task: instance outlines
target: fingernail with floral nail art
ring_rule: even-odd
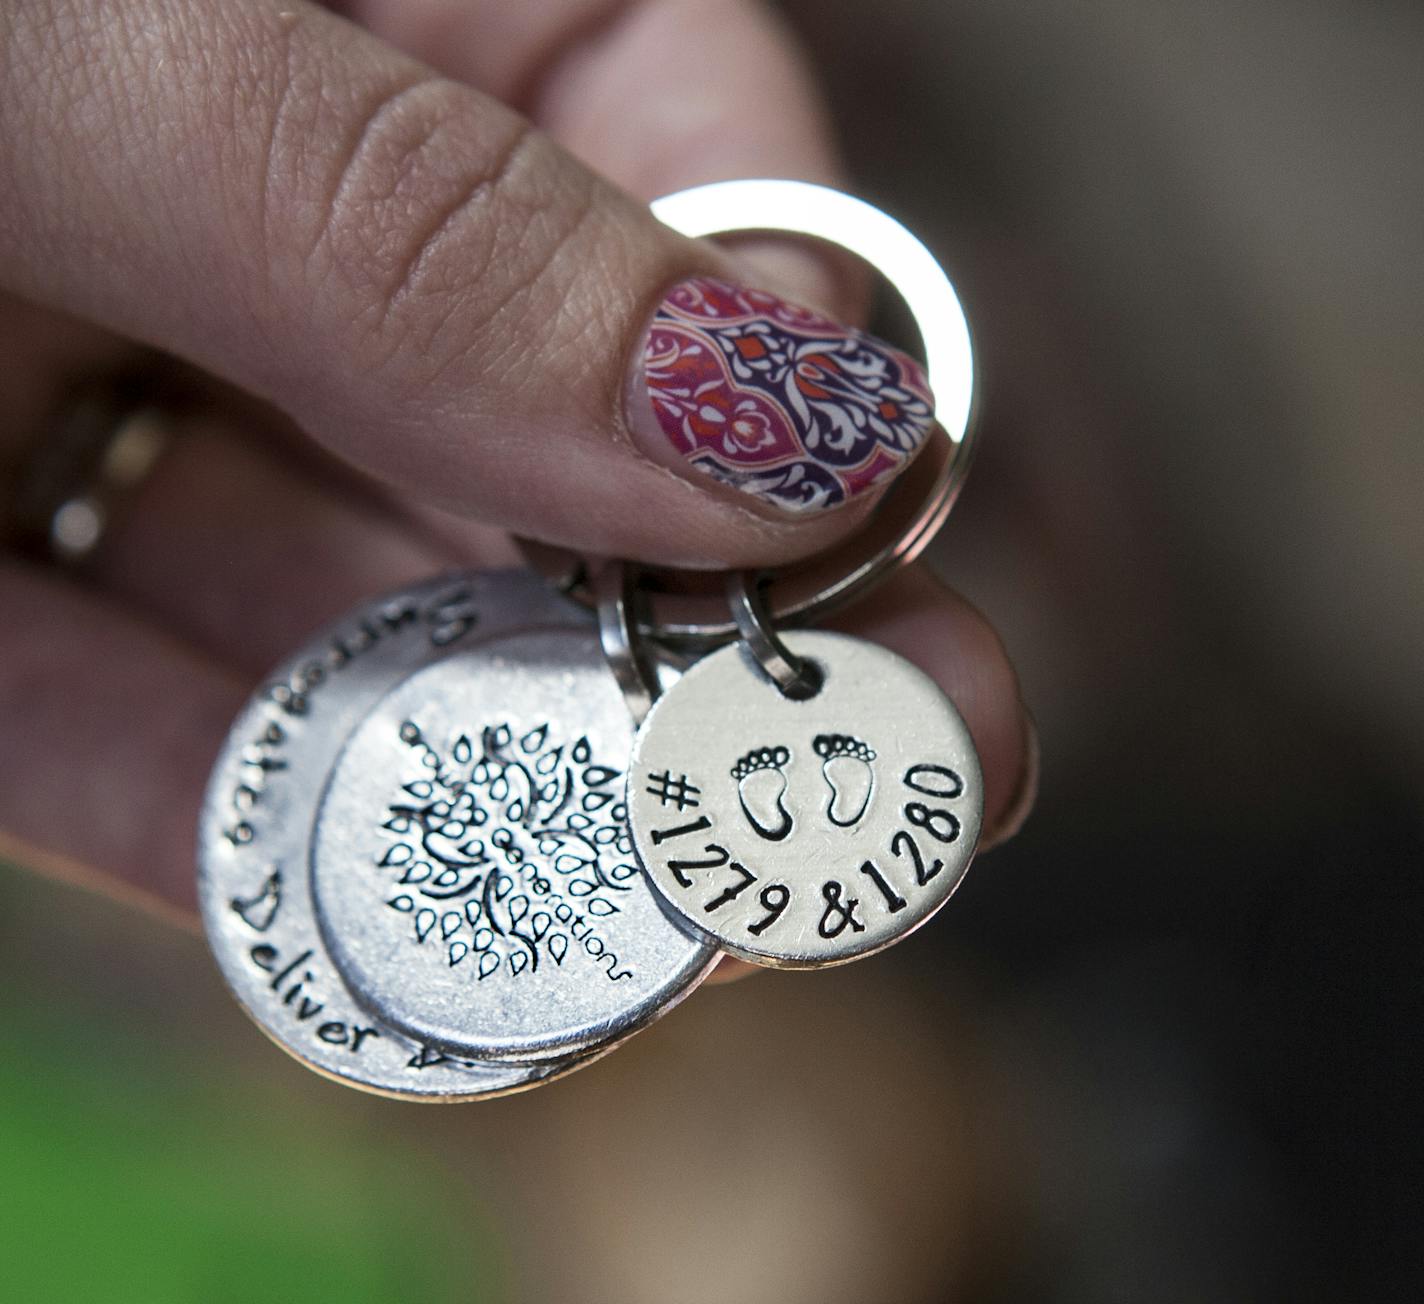
[[[658,307],[641,352],[641,375],[652,410],[651,422],[635,412],[631,424],[651,456],[675,468],[705,474],[795,514],[835,508],[890,480],[910,462],[933,429],[933,402],[923,368],[909,356],[875,338],[772,295],[708,277],[694,277],[675,284]]]

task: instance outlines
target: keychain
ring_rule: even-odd
[[[857,537],[819,559],[766,577],[735,575],[698,595],[698,577],[665,577],[612,562],[591,572],[548,548],[526,547],[541,569],[446,576],[369,603],[318,636],[274,672],[240,714],[216,763],[199,824],[199,894],[206,930],[221,970],[243,1007],[278,1044],[317,1071],[364,1089],[415,1100],[473,1100],[534,1086],[586,1065],[694,991],[723,952],[782,968],[837,964],[884,948],[927,920],[961,881],[978,839],[983,784],[967,728],[938,686],[904,659],[861,639],[801,627],[846,604],[922,551],[946,516],[966,471],[973,357],[959,300],[932,256],[900,224],[854,198],[801,182],[743,181],[700,187],[655,202],[654,214],[688,236],[785,231],[835,242],[873,263],[905,299],[921,335],[940,430]]]

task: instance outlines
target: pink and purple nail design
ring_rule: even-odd
[[[685,464],[796,513],[833,508],[887,481],[910,461],[932,429],[934,404],[923,369],[911,357],[871,337],[773,295],[698,276],[676,284],[662,301],[647,335],[642,361],[646,384],[659,427]]]

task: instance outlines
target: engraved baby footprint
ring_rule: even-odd
[[[730,774],[738,784],[738,793],[743,812],[754,831],[764,839],[778,841],[785,839],[792,831],[793,821],[783,802],[787,784],[783,769],[790,760],[790,751],[784,745],[754,749],[738,760]]]
[[[867,807],[873,787],[874,777],[869,763],[875,759],[876,752],[862,741],[849,735],[823,734],[813,738],[813,751],[823,759],[822,771],[831,794],[826,813],[831,822],[839,827],[851,827],[861,819]]]

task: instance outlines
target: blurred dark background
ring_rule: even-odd
[[[983,366],[981,455],[935,561],[1002,629],[1041,729],[1045,762],[1040,808],[1019,838],[981,863],[937,923],[873,964],[709,990],[615,1056],[553,1088],[502,1102],[443,1111],[402,1106],[330,1087],[267,1046],[227,998],[198,941],[110,903],[9,871],[0,876],[0,1254],[16,1299],[568,1301],[1046,1304],[1416,1300],[1424,1296],[1417,1074],[1424,908],[1424,592],[1424,150],[1424,11],[1405,3],[1047,0],[790,1],[784,8],[825,78],[858,191],[898,213],[942,254],[965,297]]]

